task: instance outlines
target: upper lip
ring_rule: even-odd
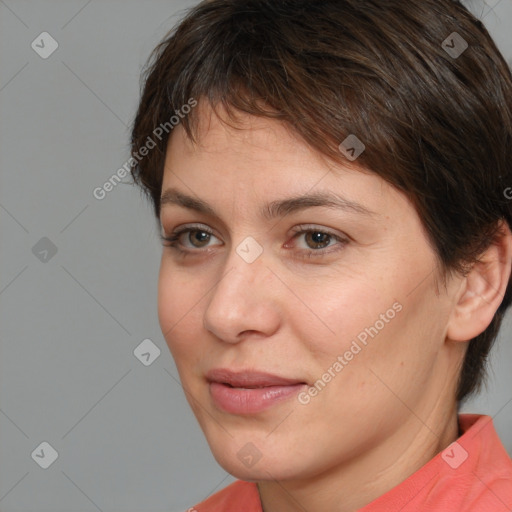
[[[246,370],[235,371],[224,368],[217,368],[209,371],[206,375],[207,380],[211,382],[216,382],[230,385],[234,387],[256,387],[279,386],[302,384],[306,383],[299,379],[287,378],[265,372]]]

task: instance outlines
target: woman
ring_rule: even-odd
[[[163,248],[159,281],[159,316],[161,328],[176,363],[186,396],[219,465],[240,479],[190,510],[263,512],[312,511],[510,511],[512,507],[512,465],[488,416],[458,414],[462,402],[479,388],[484,374],[484,363],[511,300],[512,216],[509,188],[512,184],[512,76],[485,28],[460,3],[449,0],[339,0],[319,1],[211,0],[195,7],[156,49],[146,73],[144,88],[132,134],[132,175],[151,200],[162,232]]]

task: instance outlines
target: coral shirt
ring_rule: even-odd
[[[463,433],[458,439],[403,482],[359,510],[359,512],[447,512],[512,512],[512,462],[504,448],[495,430],[490,416],[480,415],[460,414],[459,425]],[[256,484],[238,480],[189,510],[200,512],[263,512]]]

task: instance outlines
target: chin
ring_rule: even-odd
[[[287,459],[285,455],[281,455],[274,451],[270,457],[261,454],[259,459],[256,451],[254,452],[252,461],[250,456],[251,448],[236,450],[222,446],[217,449],[212,449],[213,456],[222,468],[236,478],[247,481],[285,480],[295,478],[298,476],[297,472],[300,468],[297,460]]]

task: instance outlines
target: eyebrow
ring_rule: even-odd
[[[323,207],[353,212],[367,216],[375,216],[379,214],[356,202],[349,200],[330,191],[324,191],[273,201],[265,204],[260,211],[260,215],[264,218],[270,220],[312,207]],[[162,195],[160,199],[160,208],[166,205],[177,205],[207,215],[218,218],[220,217],[209,204],[202,200],[185,194],[173,188],[169,188]]]

